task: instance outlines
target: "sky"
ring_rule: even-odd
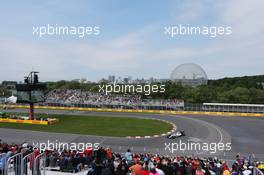
[[[40,71],[40,81],[69,80],[83,78],[94,82],[109,75],[114,75],[123,77],[130,76],[134,78],[169,78],[174,68],[183,63],[194,63],[200,65],[207,73],[209,79],[249,75],[258,75],[263,74],[264,60],[263,56],[264,46],[264,25],[263,21],[264,15],[264,0],[217,0],[213,1],[209,0],[194,1],[188,0],[169,0],[165,1],[161,0],[152,1],[144,0],[125,1],[121,0],[77,0],[73,1],[57,0],[36,1],[32,0],[16,1],[2,1],[0,8],[0,81],[7,80],[20,80],[32,70]],[[213,38],[206,36],[177,36],[173,38],[164,35],[164,26],[180,25],[178,24],[194,26],[232,26],[232,35]],[[68,26],[100,26],[100,35],[81,38],[70,36],[47,36],[40,38],[33,34],[33,27],[48,25],[46,24]]]

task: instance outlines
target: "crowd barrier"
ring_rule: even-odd
[[[35,153],[28,154],[28,155],[23,157],[23,155],[22,153],[18,153],[7,159],[4,166],[4,170],[3,175],[45,175],[45,154],[43,153],[36,156]]]
[[[45,158],[45,154],[43,153],[41,154],[36,157],[35,156],[33,167],[33,175],[45,175],[45,162],[46,164],[45,160],[46,162]]]
[[[23,165],[21,171],[23,175],[33,175],[33,173],[32,169],[33,163],[32,163],[34,159],[35,155],[33,152],[32,153],[27,155],[24,157],[22,163],[23,161]]]
[[[2,174],[7,175],[20,175],[21,173],[21,168],[23,164],[22,161],[23,156],[22,153],[20,153],[15,155],[14,155],[7,159],[6,164],[5,162],[4,173]]]
[[[188,115],[202,115],[221,116],[235,116],[254,117],[264,117],[264,113],[250,113],[230,112],[217,112],[197,111],[185,111],[165,110],[158,110],[132,109],[121,109],[101,108],[95,108],[75,107],[70,107],[50,106],[40,106],[36,105],[35,108],[36,109],[40,109],[59,110],[72,110],[87,111],[106,112],[118,112],[137,113],[149,113],[168,114]],[[5,107],[16,108],[21,108],[28,109],[29,107],[25,105],[5,105]]]

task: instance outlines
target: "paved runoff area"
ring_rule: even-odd
[[[252,153],[257,159],[264,159],[264,151],[263,153],[264,142],[263,138],[264,134],[263,125],[264,127],[264,118],[250,117],[236,117],[214,116],[204,116],[194,115],[190,116],[159,114],[146,114],[124,113],[116,113],[77,111],[49,110],[43,110],[37,109],[36,113],[63,114],[93,116],[108,116],[127,117],[150,118],[161,119],[173,123],[177,126],[177,131],[181,130],[185,131],[186,136],[185,136],[171,140],[165,136],[154,138],[135,138],[115,137],[93,136],[70,134],[51,133],[25,130],[7,129],[0,128],[1,138],[4,141],[10,143],[21,143],[25,141],[29,143],[40,143],[49,141],[51,142],[80,143],[98,143],[104,147],[111,147],[116,152],[124,153],[129,148],[132,152],[143,153],[150,153],[162,155],[191,155],[216,157],[227,160],[233,159],[236,154],[247,156]],[[188,144],[189,142],[196,143],[221,143],[225,144],[230,143],[231,150],[218,150],[215,152],[211,150],[180,150],[178,146],[182,143]],[[28,110],[20,109],[12,109],[11,112],[25,112]]]

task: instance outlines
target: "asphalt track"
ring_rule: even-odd
[[[164,155],[185,155],[189,156],[194,155],[202,157],[204,156],[217,157],[228,160],[234,159],[235,154],[239,154],[245,157],[252,153],[258,159],[264,160],[264,118],[250,117],[235,117],[213,116],[187,116],[154,114],[124,113],[91,112],[83,111],[44,110],[43,110],[39,109],[35,111],[39,113],[60,114],[68,114],[92,116],[115,116],[124,117],[153,118],[166,120],[176,124],[177,126],[177,130],[185,130],[186,136],[174,140],[170,140],[165,137],[154,138],[132,139],[117,137],[92,136],[71,134],[58,133],[54,133],[9,129],[0,128],[0,139],[6,142],[22,143],[22,142],[26,141],[32,144],[41,143],[46,143],[50,142],[57,143],[100,143],[101,146],[106,147],[111,147],[114,151],[123,153],[129,148],[132,152],[143,153],[150,153]],[[183,144],[180,150],[180,143],[188,144],[193,143],[205,144],[209,147],[206,149],[200,147],[184,148]],[[232,150],[223,150],[223,147],[219,148],[215,153],[215,147],[212,143],[218,144],[219,142],[224,144],[231,143]],[[27,112],[23,109],[16,109],[14,110],[8,110],[14,112]],[[213,146],[210,149],[210,144]]]

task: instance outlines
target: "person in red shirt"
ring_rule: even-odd
[[[149,171],[148,166],[148,162],[145,162],[145,163],[142,167],[141,171],[141,175],[149,175],[150,172]]]
[[[142,169],[140,174],[143,175],[149,175],[149,171],[146,169]]]
[[[113,154],[112,150],[110,149],[112,148],[108,148],[106,152],[106,155],[108,160],[112,160]]]
[[[130,167],[129,170],[131,171],[132,175],[141,175],[141,171],[142,167],[140,163],[138,162],[136,162],[136,164]]]
[[[90,156],[92,153],[92,148],[88,147],[87,147],[84,152],[84,153],[86,156]]]

